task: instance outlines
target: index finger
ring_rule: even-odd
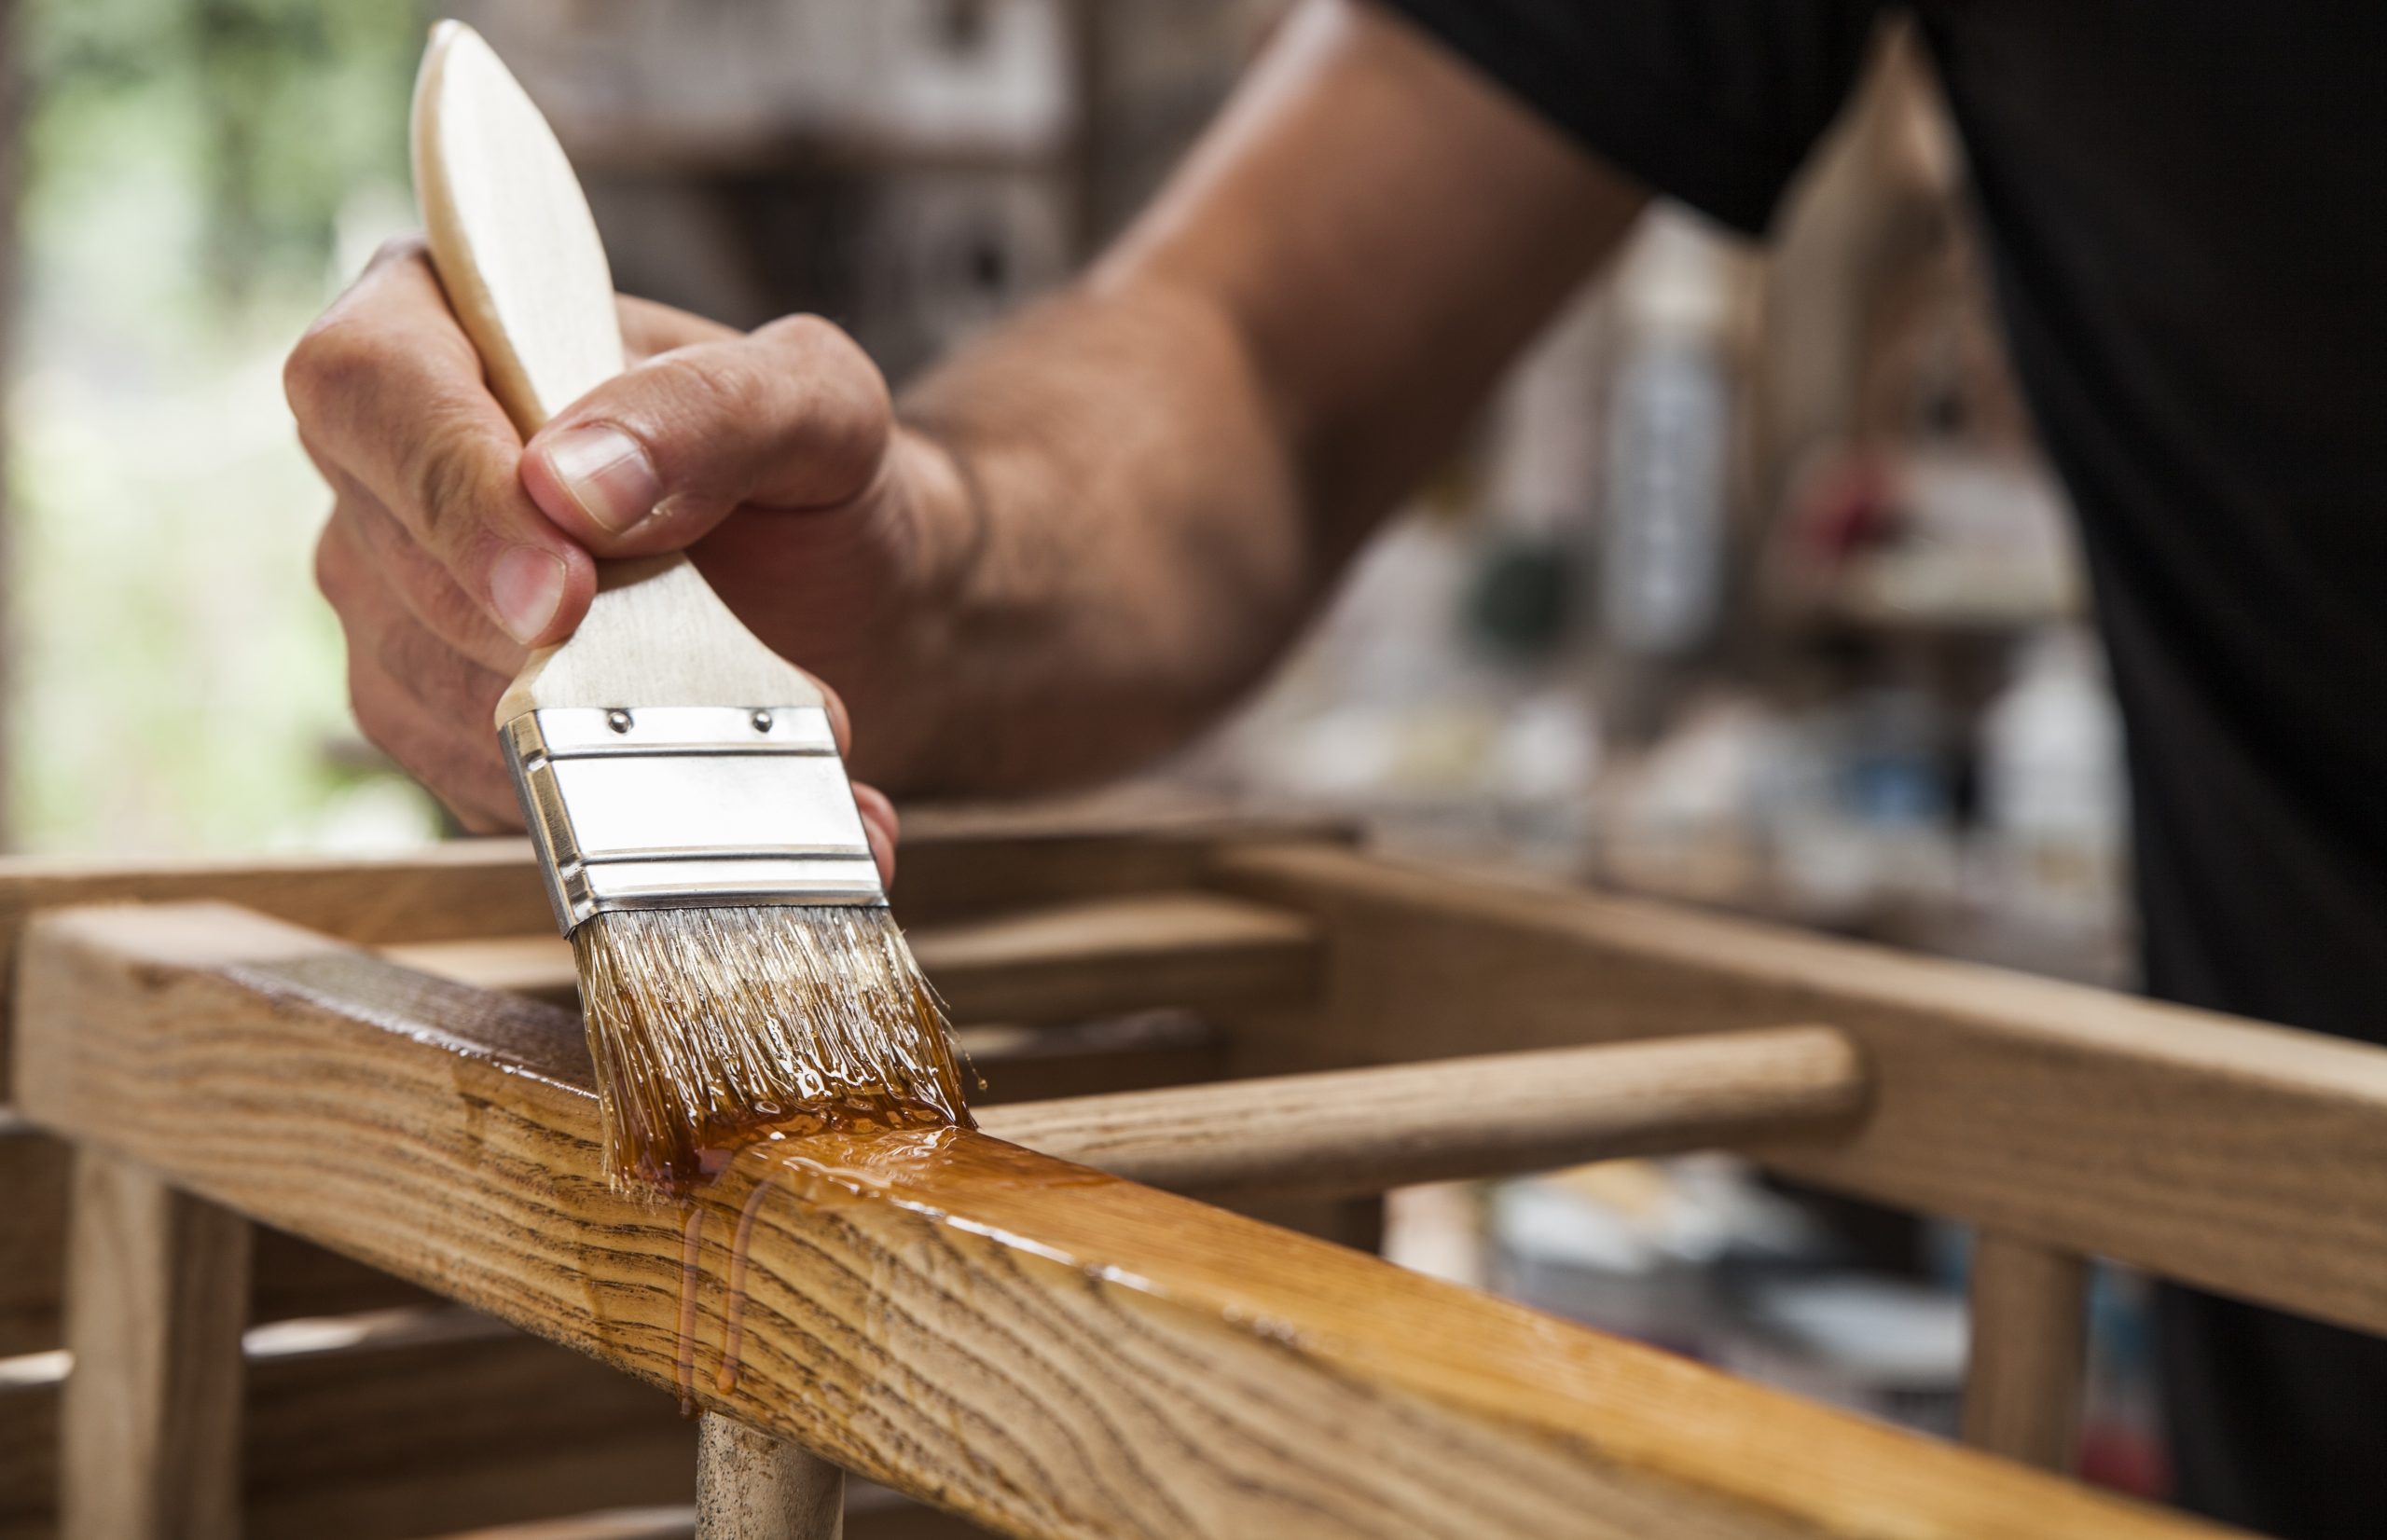
[[[594,564],[588,554],[538,510],[518,483],[521,438],[486,386],[480,358],[449,309],[420,240],[386,245],[360,278],[303,337],[284,370],[285,386],[304,435],[317,454],[338,464],[382,504],[516,639],[529,646],[548,644],[571,633],[595,590]]]

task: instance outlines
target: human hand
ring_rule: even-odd
[[[818,318],[791,317],[748,336],[666,307],[624,298],[621,315],[631,368],[560,413],[525,444],[486,388],[477,354],[449,310],[420,242],[393,242],[298,343],[284,372],[302,442],[336,495],[317,553],[317,579],[347,633],[351,698],[362,730],[477,832],[520,827],[520,815],[491,721],[498,698],[532,650],[568,638],[594,596],[597,557],[684,550],[740,619],[781,654],[820,671],[841,749],[853,749],[841,686],[882,694],[890,660],[876,639],[898,634],[926,592],[938,543],[931,519],[955,512],[964,495],[948,458],[894,425],[882,377],[849,337]],[[856,795],[884,876],[891,876],[896,816],[883,794],[858,784]]]

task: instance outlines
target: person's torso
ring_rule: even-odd
[[[2256,6],[2174,0],[1937,0],[1919,7],[1970,158],[2019,375],[2078,511],[2130,729],[2150,988],[2191,1002],[2387,1040],[2387,1013],[2370,1001],[2387,983],[2387,7],[2366,0],[2274,0]]]

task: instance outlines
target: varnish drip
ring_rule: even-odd
[[[697,1297],[705,1209],[699,1204],[691,1206],[684,1228],[682,1281],[679,1306],[675,1380],[682,1416],[695,1415],[694,1369]]]
[[[959,1067],[943,1008],[885,907],[751,906],[605,913],[573,932],[586,1027],[603,1114],[606,1170],[616,1189],[678,1191],[697,1178],[704,1148],[735,1145],[759,1130],[796,1119],[819,1126],[863,1128],[970,1126]]]
[[[703,1238],[708,1221],[738,1205],[725,1270],[711,1273],[721,1284],[722,1348],[711,1380],[716,1394],[734,1394],[741,1380],[753,1238],[771,1195],[780,1190],[799,1206],[831,1204],[901,1189],[920,1167],[948,1168],[977,1185],[1037,1191],[1099,1185],[1115,1180],[1098,1173],[1039,1161],[1006,1144],[950,1126],[829,1124],[807,1117],[763,1131],[735,1148],[702,1150],[699,1167],[709,1179],[688,1192],[680,1300],[676,1381],[683,1414],[695,1409],[699,1306],[710,1271],[703,1263]],[[738,1176],[751,1170],[752,1183],[738,1196]]]
[[[747,1280],[752,1232],[762,1201],[774,1186],[775,1169],[766,1169],[757,1178],[742,1206],[733,1237],[724,1313],[724,1336],[721,1360],[715,1378],[716,1388],[724,1395],[734,1391],[738,1383],[743,1341]]]

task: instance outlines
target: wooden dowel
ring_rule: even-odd
[[[61,1413],[61,1533],[67,1540],[232,1540],[239,1533],[242,1333],[248,1312],[250,1225],[225,1209],[171,1188],[148,1170],[87,1147],[77,1153],[70,1218],[66,1338],[72,1359]]]
[[[1969,1359],[1961,1426],[1967,1444],[2042,1468],[2067,1473],[2074,1465],[2084,1390],[2088,1265],[2083,1258],[1998,1231],[1983,1231],[1978,1237],[1971,1268]]]
[[[842,1540],[845,1472],[793,1443],[745,1426],[716,1412],[702,1416],[699,1431],[696,1540]]]
[[[1801,1026],[1229,1082],[992,1107],[981,1119],[988,1132],[1035,1149],[1168,1189],[1190,1192],[1345,1195],[1383,1191],[1396,1186],[1541,1170],[1616,1156],[1712,1148],[1827,1129],[1855,1118],[1866,1098],[1863,1065],[1847,1040],[1831,1027]]]

